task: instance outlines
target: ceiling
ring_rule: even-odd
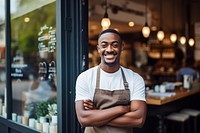
[[[163,30],[170,33],[174,30],[178,33],[184,32],[191,32],[190,27],[196,22],[200,22],[200,16],[198,14],[200,7],[200,0],[147,0],[147,12],[148,26],[155,26],[159,29],[162,25]],[[121,32],[140,32],[145,22],[146,15],[145,12],[145,0],[107,0],[109,18],[111,19],[111,28],[117,28]],[[105,0],[89,0],[89,37],[98,34],[101,30],[100,22],[103,16],[104,12],[104,7]],[[135,23],[134,27],[129,27],[128,24],[129,21],[134,21]],[[113,7],[117,7],[114,11]]]

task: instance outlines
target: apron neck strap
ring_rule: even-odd
[[[122,76],[124,84],[125,89],[129,89],[128,83],[125,76],[123,69],[120,67],[121,68]]]
[[[96,84],[96,88],[99,89],[100,83],[100,66],[98,66],[97,71]]]

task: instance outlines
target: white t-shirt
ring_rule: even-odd
[[[93,100],[93,98],[96,86],[96,82],[97,70],[98,66],[93,67],[81,73],[78,77],[76,81],[76,96],[75,101],[87,99]],[[146,101],[145,94],[145,86],[143,78],[138,74],[129,69],[125,68],[121,66],[121,67],[123,70],[127,81],[129,86],[130,94],[130,101],[135,100],[139,100]],[[108,90],[125,89],[121,71],[121,69],[114,73],[108,73],[100,69],[100,84],[99,88],[102,89]]]

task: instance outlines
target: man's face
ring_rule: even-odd
[[[98,42],[97,48],[98,52],[100,55],[101,59],[101,63],[111,66],[113,66],[117,64],[119,64],[119,60],[120,56],[123,46],[122,42],[120,38],[117,34],[113,33],[105,33],[103,34],[99,37]]]

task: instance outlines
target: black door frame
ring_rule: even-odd
[[[81,133],[82,130],[77,120],[75,110],[74,104],[75,94],[75,86],[76,78],[80,73],[88,68],[88,0],[56,0],[56,13],[57,47],[56,59],[57,61],[57,86],[58,90],[57,94],[58,106],[58,133]],[[10,0],[5,0],[5,12],[6,20],[5,18],[6,36],[6,60],[7,58],[6,67],[6,77],[7,97],[7,119],[0,117],[0,129],[5,133],[40,133],[33,129],[26,127],[14,122],[11,120],[12,108],[12,98],[10,98],[12,95],[11,70],[11,59],[10,55],[11,45],[11,28],[10,5]]]
[[[88,54],[88,0],[73,0],[75,1],[67,0],[65,1],[59,0],[57,2],[57,32],[57,36],[58,44],[57,50],[61,52],[57,56],[57,66],[58,84],[58,88],[60,88],[58,92],[58,106],[63,108],[59,108],[58,113],[63,115],[59,117],[58,123],[62,128],[57,129],[59,133],[66,133],[64,132],[73,133],[78,133],[82,131],[77,120],[75,110],[74,104],[75,94],[75,84],[76,78],[81,71],[87,70]]]

